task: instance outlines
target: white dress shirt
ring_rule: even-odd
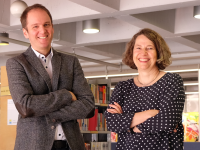
[[[41,54],[35,50],[31,47],[34,52],[41,62],[47,72],[48,73],[51,80],[51,84],[52,82],[52,67],[51,60],[53,56],[53,52],[51,47],[51,51],[50,54],[46,57],[42,54]],[[63,131],[61,124],[58,124],[56,128],[55,136],[55,140],[66,140],[66,138]]]

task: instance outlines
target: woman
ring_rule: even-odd
[[[163,38],[156,32],[150,29],[143,29],[136,34],[135,34],[129,43],[123,59],[124,63],[132,68],[138,70],[139,75],[126,81],[120,82],[117,84],[112,94],[111,100],[108,108],[105,112],[106,121],[107,121],[108,130],[119,134],[116,150],[183,150],[183,135],[184,137],[182,122],[182,113],[184,105],[185,97],[183,86],[183,82],[181,78],[178,74],[166,73],[160,70],[165,69],[171,63],[169,59],[171,55],[169,48]]]

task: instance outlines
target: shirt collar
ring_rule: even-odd
[[[40,58],[44,57],[45,59],[45,56],[37,51],[35,50],[31,47],[33,51],[36,55],[39,59]],[[51,51],[49,55],[47,57],[51,56],[52,58],[53,56],[53,51],[51,46]]]

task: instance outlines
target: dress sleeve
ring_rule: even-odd
[[[182,120],[182,114],[184,106],[185,98],[185,93],[184,91],[182,78],[177,74],[172,74],[172,75],[171,79],[169,79],[165,87],[164,93],[162,96],[162,98],[159,105],[159,113],[155,116],[146,120],[146,121],[141,124],[137,126],[140,131],[142,131],[143,134],[154,134],[160,132],[170,132],[174,130],[176,128],[177,124],[181,122]]]
[[[132,120],[135,113],[134,112],[118,114],[112,114],[110,113],[106,110],[104,114],[105,116],[108,130],[114,132],[119,133],[124,132],[128,132],[130,129],[130,125]],[[127,88],[123,88],[124,86],[128,86],[124,83],[126,82],[120,82],[116,85],[111,97],[110,104],[114,104],[114,102],[118,103],[122,108],[123,111],[124,98],[124,95],[126,91]],[[108,106],[108,108],[112,108],[110,107]]]

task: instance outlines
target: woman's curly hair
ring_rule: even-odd
[[[124,64],[128,65],[129,67],[133,69],[137,69],[137,67],[134,62],[133,59],[133,51],[135,43],[136,40],[139,35],[143,35],[147,37],[149,40],[153,42],[156,49],[157,55],[157,60],[156,64],[157,66],[160,70],[164,70],[165,68],[171,64],[170,57],[171,57],[171,53],[169,48],[168,46],[162,37],[156,32],[150,29],[146,28],[144,28],[134,35],[130,42],[127,45],[126,51],[124,52],[123,56],[123,60],[122,60]]]

